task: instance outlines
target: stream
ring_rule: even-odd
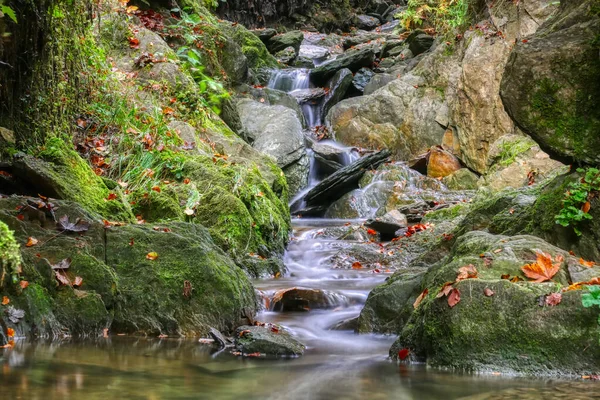
[[[362,219],[293,218],[293,238],[284,256],[287,273],[279,279],[255,279],[254,284],[267,300],[278,292],[296,288],[324,291],[328,300],[326,306],[302,311],[272,310],[268,303],[256,317],[258,321],[282,325],[307,347],[305,355],[296,359],[239,358],[226,351],[218,352],[211,346],[200,344],[194,339],[110,337],[97,339],[36,342],[19,341],[11,352],[0,360],[0,398],[5,399],[100,399],[111,398],[144,399],[333,399],[545,399],[566,398],[589,399],[596,398],[594,383],[510,377],[492,373],[482,375],[453,373],[428,368],[424,365],[397,364],[388,360],[388,350],[396,337],[371,334],[358,335],[343,325],[359,315],[370,291],[394,272],[337,268],[333,258],[340,250],[360,242],[320,237],[324,229],[342,228],[349,223],[362,223]],[[272,76],[269,87],[289,92],[310,89],[308,70],[295,69],[277,72]],[[323,124],[319,105],[305,104],[303,111],[309,128]],[[321,180],[312,153],[308,149],[311,160],[308,187],[291,200],[293,204]],[[358,157],[356,150],[348,148],[342,164],[347,165]],[[418,190],[414,185],[406,185],[407,196]],[[328,145],[340,146],[331,140]]]

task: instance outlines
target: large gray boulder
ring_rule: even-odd
[[[360,68],[369,66],[374,62],[375,55],[372,49],[368,48],[357,50],[350,50],[335,59],[322,64],[311,71],[310,76],[312,81],[316,84],[323,84],[338,71],[343,68],[347,68],[353,72],[357,72]]]
[[[260,353],[262,355],[281,357],[294,357],[301,356],[304,352],[305,346],[294,338],[286,331],[281,327],[274,325],[269,326],[242,326],[236,329],[235,342],[236,349],[245,355]]]
[[[286,33],[285,33],[274,36],[269,39],[268,40],[266,45],[269,51],[274,54],[287,48],[288,47],[292,47],[298,55],[300,48],[301,44],[304,39],[304,35],[302,31],[291,31]]]

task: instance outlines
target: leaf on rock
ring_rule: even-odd
[[[410,349],[406,348],[404,348],[398,351],[398,356],[400,360],[404,360],[409,357],[410,353]]]
[[[457,304],[459,303],[461,299],[460,296],[460,291],[454,287],[448,296],[448,305],[452,308]]]
[[[71,286],[71,282],[68,277],[64,274],[62,270],[55,270],[54,272],[56,278],[61,285],[70,286]]]
[[[32,247],[36,245],[39,241],[36,238],[32,237],[28,237],[28,240],[26,244],[26,247]]]
[[[79,276],[76,276],[75,281],[74,279],[73,286],[75,287],[79,287],[81,286],[83,282],[83,278]]]
[[[457,282],[462,280],[478,278],[478,272],[475,266],[471,264],[467,265],[460,268],[459,267],[459,272],[456,279]]]
[[[600,277],[596,277],[586,282],[577,282],[575,283],[562,290],[565,291],[580,290],[584,287],[582,286],[600,285]]]
[[[362,264],[361,263],[357,261],[352,264],[352,269],[359,269],[363,268]]]
[[[484,295],[487,297],[492,297],[495,293],[494,291],[489,288],[485,288],[484,291]]]
[[[8,304],[10,303],[10,299],[6,296],[3,296],[2,301],[2,303],[1,303],[3,306]]]
[[[418,307],[424,299],[428,294],[428,290],[427,288],[418,296],[413,305],[414,309],[418,308]]]
[[[156,252],[149,252],[146,256],[147,259],[153,261],[157,259],[158,257],[158,253]]]
[[[559,270],[563,261],[561,260],[558,262],[553,264],[553,260],[549,254],[541,252],[537,252],[537,259],[535,263],[525,265],[521,269],[527,277],[534,280],[534,282],[539,283],[550,280],[554,277]]]
[[[453,288],[452,285],[456,282],[446,282],[442,287],[438,293],[436,297],[436,299],[439,298],[449,295]]]
[[[367,233],[370,235],[377,235],[377,231],[374,230],[369,228],[368,230],[367,228]]]
[[[580,264],[584,266],[590,268],[592,267],[597,264],[593,261],[587,261],[582,258],[580,258],[579,261]]]
[[[13,323],[18,323],[20,319],[22,319],[25,315],[25,311],[20,309],[16,309],[16,308],[12,306],[8,306],[6,312],[8,315],[9,320]]]
[[[562,294],[560,293],[551,293],[550,295],[546,296],[545,300],[545,304],[549,306],[554,306],[559,305],[562,299]]]
[[[13,328],[7,328],[6,335],[9,338],[13,338],[15,336],[15,332]]]
[[[63,231],[72,232],[83,232],[88,231],[90,226],[88,222],[85,221],[78,218],[74,222],[70,222],[68,215],[63,215],[59,220],[58,224],[58,228]]]
[[[54,270],[60,270],[69,269],[72,261],[71,258],[66,258],[55,264],[51,264],[47,259],[44,259],[51,267]]]

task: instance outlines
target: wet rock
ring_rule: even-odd
[[[409,48],[414,56],[416,56],[427,51],[432,47],[434,40],[432,36],[426,34],[422,31],[416,30],[406,38]]]
[[[402,47],[403,47],[405,41],[400,39],[390,39],[392,40],[387,40],[384,44],[382,48],[382,57],[386,57],[390,56],[390,51],[397,48]]]
[[[318,61],[326,59],[330,55],[330,51],[325,47],[314,45],[308,45],[304,44],[300,46],[299,57],[305,57],[309,59]]]
[[[596,43],[600,33],[600,15],[588,11],[596,2],[588,0],[574,0],[561,3],[558,13],[542,25],[536,33],[525,41],[518,41],[511,55],[504,73],[500,90],[503,102],[509,114],[524,131],[531,136],[549,153],[591,164],[600,162],[600,140],[597,134],[600,128],[600,88],[597,77],[600,73],[600,61]]]
[[[333,174],[326,178],[309,191],[304,198],[308,206],[321,205],[329,204],[336,200],[357,186],[360,179],[366,170],[375,168],[379,165],[387,160],[390,154],[386,149],[382,151],[363,157],[349,165],[337,171]]]
[[[346,319],[339,322],[330,327],[329,330],[338,331],[357,331],[358,323],[358,318],[349,318],[351,319]]]
[[[295,97],[290,93],[275,89],[264,87],[254,87],[247,85],[241,85],[236,88],[238,96],[250,98],[263,104],[270,105],[278,105],[286,107],[294,111],[296,115],[304,127],[306,127],[306,123],[302,109]],[[221,117],[231,128],[248,142],[252,143],[252,139],[243,131],[243,127],[236,107],[233,104],[233,110],[227,110],[224,106],[222,112]],[[234,129],[230,124],[232,116],[230,112],[235,113],[235,116],[239,122],[238,128]],[[244,135],[240,135],[241,131]],[[236,99],[232,101],[235,103]]]
[[[216,329],[211,327],[209,331],[209,334],[220,349],[232,346],[231,342],[217,330]]]
[[[396,210],[392,210],[381,217],[373,219],[370,219],[365,222],[365,226],[378,232],[381,236],[382,240],[388,240],[396,236],[397,231],[408,226],[407,217],[403,214]]]
[[[427,167],[427,175],[434,178],[438,178],[447,176],[461,169],[460,161],[452,154],[438,147],[433,147],[430,149]]]
[[[235,342],[236,349],[245,355],[257,353],[264,354],[268,356],[285,357],[292,357],[301,356],[304,352],[305,346],[290,335],[288,332],[281,328],[272,326],[241,326],[236,329]]]
[[[393,20],[388,22],[387,22],[379,27],[379,31],[383,33],[392,33],[398,28],[400,24],[400,20]],[[404,29],[400,29],[401,33]]]
[[[345,165],[348,164],[350,156],[347,149],[321,142],[309,140],[307,146],[313,150],[316,163],[317,163],[318,169],[322,174],[328,175],[340,169]]]
[[[290,92],[290,95],[294,97],[297,101],[297,102],[301,104],[311,102],[320,102],[326,95],[326,91],[322,88],[310,88],[308,89],[300,89]]]
[[[309,69],[314,67],[314,61],[311,59],[301,55],[301,56],[296,57],[292,65],[295,67],[300,68],[305,68]]]
[[[396,76],[391,74],[383,73],[381,74],[375,74],[372,78],[366,85],[364,89],[364,95],[369,95],[389,83],[398,78]]]
[[[371,69],[365,68],[361,68],[354,76],[352,83],[354,90],[362,94],[364,91],[365,86],[366,86],[375,74]]]
[[[311,80],[316,84],[323,84],[338,71],[344,68],[346,68],[354,72],[358,71],[362,67],[370,66],[374,59],[374,53],[372,49],[365,49],[348,51],[335,59],[322,64],[311,71],[310,76]]]
[[[380,24],[380,20],[377,18],[372,16],[364,15],[358,15],[355,17],[354,24],[360,29],[368,30],[372,30],[374,29]]]
[[[271,300],[271,310],[279,312],[300,311],[309,311],[312,309],[324,309],[333,308],[348,304],[349,300],[344,296],[333,292],[317,289],[312,289],[297,287],[285,289],[279,291],[274,294]]]
[[[286,33],[285,33],[274,36],[269,39],[266,45],[269,51],[274,54],[291,46],[295,51],[298,55],[300,48],[301,44],[304,39],[304,35],[302,31],[291,31]]]
[[[290,46],[274,54],[277,60],[282,63],[285,64],[290,64],[295,60],[297,55],[296,50],[292,47]]]
[[[327,91],[323,105],[323,110],[322,115],[326,115],[332,107],[343,99],[353,82],[353,75],[351,70],[344,68],[335,73],[335,74],[329,81],[327,85]]]

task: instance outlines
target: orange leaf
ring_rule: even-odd
[[[6,296],[3,296],[2,303],[0,304],[5,305],[6,305],[10,303],[10,299]]]
[[[448,296],[448,304],[451,308],[453,307],[460,302],[461,298],[460,297],[460,291],[454,287]]]
[[[15,336],[15,332],[13,328],[7,328],[6,335],[7,337],[11,338]]]
[[[457,276],[456,281],[461,281],[461,280],[478,278],[478,272],[475,266],[471,264],[468,265],[460,268],[459,267],[459,272]]]
[[[31,247],[36,245],[39,241],[33,237],[28,237],[28,240],[26,244],[26,247]]]
[[[590,211],[591,205],[589,201],[586,201],[581,208],[581,209],[584,213],[588,213]]]
[[[370,235],[376,235],[377,233],[378,232],[372,229],[367,229],[367,233]]]
[[[110,193],[107,198],[106,200],[110,201],[113,200],[117,199],[117,194],[114,193]]]
[[[440,298],[449,295],[453,288],[452,285],[455,283],[453,282],[446,282],[442,287],[436,297],[436,298]]]
[[[554,275],[558,272],[561,266],[562,262],[558,262],[553,264],[551,256],[547,253],[539,252],[537,255],[537,259],[535,263],[525,265],[521,269],[525,275],[529,278],[534,280],[534,282],[539,283],[546,281],[551,280]]]
[[[79,277],[81,276],[76,276],[76,277],[73,283],[73,286],[77,286],[77,287],[81,286],[83,282],[83,278]]]
[[[412,306],[416,309],[421,303],[428,294],[428,289],[426,288],[417,298]]]
[[[593,261],[587,261],[582,258],[580,258],[579,261],[580,264],[584,266],[589,268],[593,267],[596,263]]]
[[[28,287],[30,282],[22,280],[24,281],[20,281],[20,283],[19,283],[21,288],[24,289]]]
[[[150,188],[154,191],[158,193],[162,192],[161,191],[160,187],[158,186],[153,186],[155,187]]]
[[[154,252],[149,252],[146,256],[147,259],[150,260],[154,261],[155,260],[158,258],[158,253]]]
[[[361,269],[363,267],[361,263],[357,261],[352,264],[352,269]]]
[[[581,290],[583,286],[598,285],[600,285],[600,277],[596,277],[586,282],[578,282],[574,283],[563,290],[564,291]]]

